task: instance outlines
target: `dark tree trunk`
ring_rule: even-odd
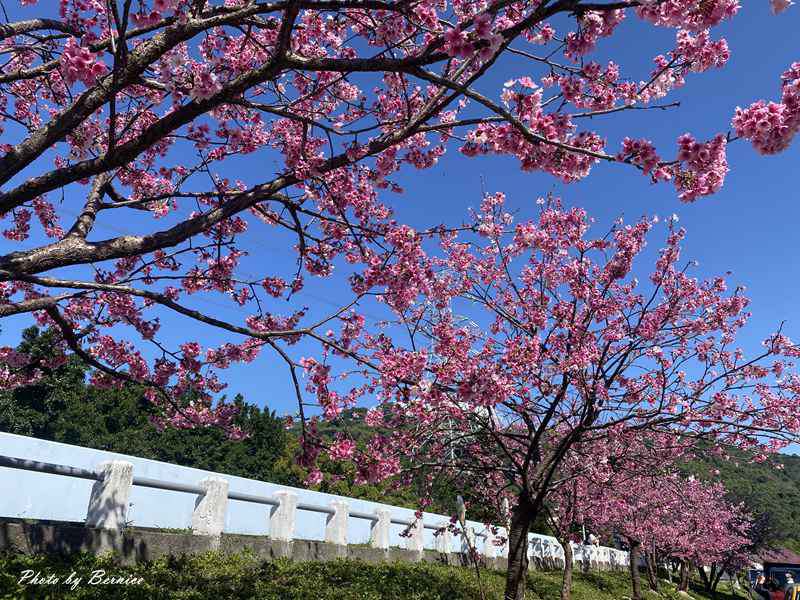
[[[689,568],[687,562],[684,560],[680,560],[680,576],[679,591],[688,591],[689,577]]]
[[[657,570],[658,568],[655,554],[650,552],[646,552],[645,556],[647,577],[649,586],[653,591],[658,592],[658,575]]]
[[[512,512],[510,527],[508,534],[508,562],[504,600],[524,600],[526,585],[526,579],[528,567],[528,535],[535,516],[530,503],[527,498],[519,498]]]
[[[715,594],[721,579],[725,572],[725,569],[721,566],[717,569],[716,576],[712,577],[711,584],[711,592]]]
[[[641,585],[639,574],[639,561],[641,553],[641,544],[639,541],[629,540],[629,564],[632,586],[632,600],[642,600]]]
[[[708,575],[703,567],[697,564],[697,569],[704,586],[704,590],[707,592],[711,592],[711,582],[713,579],[715,574],[712,570],[711,576]],[[713,570],[716,567],[712,567]]]
[[[568,539],[558,539],[564,549],[564,566],[561,591],[561,600],[571,600],[571,594],[573,570],[573,562],[574,560],[572,548]]]

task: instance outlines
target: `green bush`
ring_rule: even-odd
[[[470,569],[427,563],[409,563],[373,564],[350,560],[304,563],[285,560],[263,561],[246,552],[232,555],[214,553],[176,558],[166,558],[133,566],[121,566],[110,556],[75,555],[68,558],[42,555],[0,554],[0,600],[50,599],[55,600],[233,600],[251,599],[266,600],[473,600],[480,597],[476,574]],[[575,573],[572,600],[618,600],[630,596],[629,578],[625,573]],[[557,600],[560,596],[561,572],[530,572],[526,597],[530,600]],[[484,570],[480,576],[488,600],[499,600],[503,597],[504,573]],[[104,570],[106,577],[141,578],[141,583],[128,585],[87,585],[95,570]],[[60,584],[20,584],[19,579],[26,570],[38,572],[42,578],[52,575],[59,579]],[[73,589],[64,582],[74,572],[83,582]],[[671,598],[669,590],[659,596],[648,594],[648,598]]]
[[[13,555],[0,555],[0,599],[50,598],[68,600],[108,599],[135,600],[173,599],[186,600],[258,599],[269,600],[371,600],[385,599],[408,600],[430,600],[478,597],[474,576],[468,570],[424,563],[403,563],[375,565],[345,560],[322,563],[294,563],[284,560],[261,562],[249,554],[224,555],[210,553],[202,555],[163,559],[134,566],[120,566],[110,557],[75,556],[68,560],[53,557]],[[107,575],[117,577],[141,577],[143,582],[136,585],[86,585],[94,570],[105,570]],[[52,573],[61,581],[60,585],[25,585],[18,582],[25,569],[40,572],[43,578]],[[73,590],[64,582],[73,571],[84,580]]]

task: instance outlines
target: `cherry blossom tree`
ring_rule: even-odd
[[[654,472],[626,478],[620,482],[594,482],[588,506],[592,507],[587,519],[599,528],[616,532],[625,538],[629,546],[633,596],[635,600],[642,599],[638,565],[644,552],[648,582],[653,590],[658,591],[658,565],[666,558],[676,558],[682,565],[681,589],[686,590],[688,566],[694,565],[706,578],[710,592],[715,588],[723,571],[746,564],[747,532],[750,526],[750,518],[741,506],[726,502],[724,487],[720,484],[708,484],[693,478],[684,479],[674,472],[666,473]],[[713,587],[702,567],[714,564],[712,572]],[[727,565],[721,569],[717,566],[723,562]]]
[[[720,190],[727,172],[726,147],[736,139],[747,139],[763,154],[785,149],[798,129],[798,67],[792,64],[781,78],[780,102],[758,102],[719,121],[719,135],[707,140],[676,130],[676,148],[656,149],[650,141],[624,135],[607,142],[591,124],[636,109],[658,114],[678,107],[667,96],[699,73],[725,66],[730,50],[713,28],[737,16],[738,0],[529,0],[518,2],[399,0],[61,0],[57,3],[25,0],[2,27],[0,199],[4,244],[0,260],[0,317],[25,314],[60,334],[53,362],[69,349],[95,368],[96,383],[141,382],[173,426],[230,425],[232,409],[213,400],[225,386],[218,372],[233,364],[254,361],[266,350],[285,362],[297,395],[307,464],[313,465],[321,444],[303,413],[311,397],[327,419],[375,392],[382,404],[367,414],[368,425],[387,429],[361,449],[346,434],[325,442],[325,450],[336,460],[355,460],[363,479],[383,479],[402,472],[461,477],[493,499],[512,497],[508,598],[517,598],[527,565],[526,536],[541,508],[572,445],[630,427],[720,441],[751,449],[774,450],[797,436],[797,379],[787,373],[798,349],[780,332],[767,338],[763,354],[746,360],[731,344],[746,319],[746,300],[738,290],[727,294],[724,279],[696,282],[678,262],[681,231],[673,228],[646,287],[628,276],[653,221],[644,220],[593,240],[585,212],[546,203],[538,220],[516,225],[502,210],[502,195],[488,196],[473,223],[415,231],[395,220],[387,196],[401,190],[397,178],[401,168],[431,169],[448,149],[469,157],[498,154],[515,157],[523,171],[543,171],[568,183],[587,177],[597,163],[610,163],[675,187],[678,198],[688,203]],[[675,31],[675,45],[654,57],[651,73],[625,72],[626,65],[592,61],[592,52],[628,18]],[[304,308],[306,278],[332,276],[336,267],[350,274],[352,300],[327,313]],[[298,265],[284,273],[269,260],[257,261],[259,273],[247,273],[247,241],[288,238]],[[22,355],[0,347],[0,386],[12,387],[37,376]],[[384,330],[366,331],[362,305],[375,294],[398,318]],[[499,90],[477,91],[486,74],[507,66],[510,54],[523,65]],[[360,369],[360,381],[344,392],[334,379],[340,358]],[[187,324],[177,346],[165,341],[160,320],[167,314]],[[319,355],[299,358],[294,351],[301,339],[319,342]],[[134,220],[138,231],[103,237],[102,226],[122,228]],[[213,346],[199,342],[210,332],[223,332],[230,341]],[[252,168],[244,156],[257,155],[275,168]],[[429,256],[423,245],[435,241],[441,251]],[[199,301],[211,297],[223,308],[208,308]],[[775,13],[791,2],[772,0]],[[396,334],[409,332],[408,347]]]
[[[675,468],[676,462],[685,460],[692,455],[692,440],[677,438],[673,435],[617,429],[608,436],[574,444],[562,461],[544,506],[550,526],[564,549],[565,559],[560,600],[570,600],[574,557],[570,543],[574,541],[578,532],[593,531],[609,538],[618,536],[624,529],[616,526],[617,520],[624,520],[623,509],[635,512],[636,508],[620,501],[621,494],[637,488],[645,478],[654,479]],[[657,589],[657,580],[650,576],[654,570],[647,568],[652,589]],[[679,513],[684,514],[680,503],[672,503],[672,508]],[[646,554],[648,567],[656,563]],[[636,518],[640,518],[650,507],[646,506]],[[639,495],[635,492],[631,492],[638,503]],[[580,543],[587,542],[580,536]],[[670,515],[671,523],[676,516]]]
[[[353,302],[394,276],[382,273],[407,233],[381,196],[402,190],[394,179],[401,167],[431,168],[448,148],[467,156],[506,154],[518,158],[521,169],[545,171],[568,183],[586,177],[599,161],[635,168],[655,181],[672,181],[681,200],[691,201],[720,189],[727,169],[725,146],[737,136],[750,139],[761,152],[775,152],[786,146],[797,128],[797,67],[784,74],[781,103],[759,103],[735,113],[731,134],[723,118],[719,136],[705,141],[684,134],[663,160],[649,141],[625,138],[607,141],[591,129],[590,117],[613,119],[621,111],[675,108],[664,98],[696,73],[723,67],[730,52],[724,39],[716,39],[712,28],[737,16],[738,0],[529,0],[514,2],[403,0],[224,0],[24,0],[0,28],[4,67],[0,79],[0,212],[5,243],[0,256],[0,317],[26,314],[61,333],[62,344],[94,366],[99,384],[128,379],[145,383],[173,426],[228,425],[231,408],[212,403],[224,384],[217,373],[234,363],[254,361],[265,349],[287,363],[302,411],[302,391],[290,346],[307,337],[330,349],[322,328],[338,325],[344,338],[361,328],[361,317],[346,304],[328,314],[303,309],[305,277],[330,275],[337,263],[362,272],[353,281]],[[652,73],[623,73],[624,65],[591,61],[591,52],[627,18],[676,30],[675,46],[656,56]],[[257,274],[245,272],[246,239],[284,239],[290,234],[298,268],[285,273],[266,262]],[[524,62],[519,73],[493,94],[478,92],[475,84],[512,54]],[[36,376],[10,348],[1,348],[0,386],[9,387]],[[179,345],[165,341],[159,327],[165,313],[185,320],[187,335]],[[275,163],[275,169],[236,169],[236,160],[257,152]],[[231,341],[212,347],[199,342],[206,330],[224,331]],[[240,313],[238,320],[197,303],[210,297]],[[123,226],[135,220],[138,230],[105,237],[99,230]],[[775,13],[792,3],[772,0]]]
[[[366,413],[365,422],[377,431],[365,448],[347,453],[365,480],[424,473],[430,478],[458,477],[465,487],[481,491],[488,502],[499,502],[504,495],[511,496],[509,567],[506,594],[509,599],[522,598],[529,530],[556,485],[566,456],[576,444],[624,438],[629,432],[648,431],[675,442],[706,440],[714,453],[727,444],[764,456],[800,438],[800,379],[792,370],[800,349],[779,330],[765,339],[762,352],[749,358],[736,344],[737,333],[748,321],[747,300],[740,287],[729,290],[723,277],[701,280],[691,276],[692,263],[682,264],[679,245],[685,234],[672,220],[643,219],[630,225],[619,223],[603,236],[590,236],[590,219],[581,208],[563,209],[556,200],[543,200],[539,219],[517,223],[503,209],[503,194],[487,195],[469,233],[441,232],[439,254],[423,252],[421,235],[408,229],[396,238],[398,261],[382,271],[392,277],[382,296],[401,318],[384,333],[370,332],[341,344],[330,338],[332,352],[358,360],[364,382],[351,392],[376,394],[381,404]],[[639,281],[629,273],[652,228],[658,226],[666,237],[647,282]],[[331,363],[308,362],[309,389],[328,413],[340,398],[331,396]],[[408,342],[398,333],[404,326]]]
[[[562,600],[571,599],[573,557],[570,542],[576,532],[585,528],[606,537],[623,539],[630,550],[630,569],[634,598],[641,598],[639,567],[644,562],[648,583],[652,590],[659,592],[658,569],[667,561],[681,565],[680,590],[687,591],[690,568],[697,568],[709,592],[714,592],[723,573],[733,571],[747,564],[751,543],[748,537],[752,523],[742,506],[726,501],[727,492],[722,485],[680,476],[676,470],[680,464],[696,457],[697,450],[692,441],[671,435],[638,430],[628,430],[605,438],[575,444],[563,460],[545,504],[550,523],[565,551],[565,562],[561,595]]]

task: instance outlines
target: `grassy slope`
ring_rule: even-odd
[[[196,557],[158,561],[135,567],[119,567],[107,558],[76,556],[66,559],[0,554],[0,599],[57,598],[61,600],[117,599],[122,600],[220,600],[224,599],[295,600],[472,600],[480,597],[474,573],[468,569],[423,563],[402,563],[375,565],[346,560],[324,563],[259,562],[246,554],[226,556],[211,553]],[[132,586],[81,586],[74,592],[63,586],[19,586],[17,580],[24,568],[64,577],[74,571],[86,581],[94,569],[105,569],[107,575],[120,576],[134,575],[144,577],[144,584]],[[629,579],[625,573],[593,573],[586,575],[576,573],[573,600],[619,600],[629,596]],[[529,579],[527,598],[531,600],[558,600],[561,572],[533,572]],[[503,573],[486,571],[482,576],[488,600],[502,599]],[[680,597],[667,588],[661,595],[649,594],[648,599]],[[722,592],[717,600],[732,600],[739,597]],[[692,598],[706,600],[705,596],[693,593]]]

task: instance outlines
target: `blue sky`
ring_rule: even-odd
[[[784,319],[786,334],[800,341],[800,262],[796,258],[800,205],[796,183],[800,145],[796,144],[779,156],[760,157],[748,143],[740,141],[729,146],[728,157],[731,171],[721,192],[688,205],[679,202],[671,185],[655,185],[632,168],[622,165],[597,165],[589,178],[576,184],[564,185],[547,174],[521,172],[514,159],[491,157],[468,159],[451,150],[435,168],[425,171],[404,170],[396,180],[405,187],[405,194],[386,196],[398,218],[418,228],[465,220],[467,207],[479,204],[481,190],[506,192],[509,206],[524,216],[535,215],[536,198],[552,192],[569,205],[580,205],[598,220],[598,228],[605,229],[620,215],[631,221],[643,215],[677,215],[688,232],[683,257],[700,261],[695,275],[703,277],[732,271],[731,283],[746,285],[754,316],[739,341],[746,350],[758,351],[760,342]],[[686,87],[675,92],[668,100],[681,100],[681,107],[667,112],[638,111],[597,118],[591,125],[609,140],[609,151],[615,151],[624,135],[650,138],[665,157],[673,153],[677,136],[687,131],[704,140],[728,129],[734,108],[761,98],[778,99],[780,75],[798,56],[796,38],[800,6],[793,7],[778,18],[770,14],[767,0],[747,0],[737,18],[716,30],[715,36],[727,37],[732,56],[726,69],[689,76]],[[623,75],[646,80],[652,67],[651,57],[674,46],[674,30],[657,30],[630,15],[611,39],[602,40],[593,58],[602,62],[611,57],[622,66]],[[265,353],[255,364],[238,366],[222,373],[229,386],[229,396],[240,391],[248,400],[277,410],[279,414],[294,412],[296,403],[285,366],[273,354]],[[294,239],[254,227],[244,245],[251,253],[242,270],[263,275],[266,263],[288,273],[292,268]],[[309,281],[304,302],[318,315],[331,310],[347,295],[336,279]],[[255,184],[258,174],[278,169],[274,155],[257,153],[230,163],[225,172]],[[495,96],[505,79],[537,72],[513,57],[496,65],[495,72],[477,87]],[[100,221],[97,239],[137,230],[137,215],[124,215],[125,221]],[[664,229],[656,227],[650,236],[650,246],[633,271],[643,277],[663,239]],[[165,315],[161,337],[174,343],[185,339],[188,323]],[[1,322],[3,343],[14,344],[20,329],[30,323],[22,317]],[[200,300],[199,306],[235,321],[238,312],[221,300]],[[230,338],[211,331],[199,339],[210,346]],[[75,188],[67,197],[73,213],[78,211],[81,189]],[[12,248],[5,240],[0,240],[0,254]],[[366,313],[380,317],[380,308],[366,308]],[[312,353],[311,347],[300,347],[297,354]]]

